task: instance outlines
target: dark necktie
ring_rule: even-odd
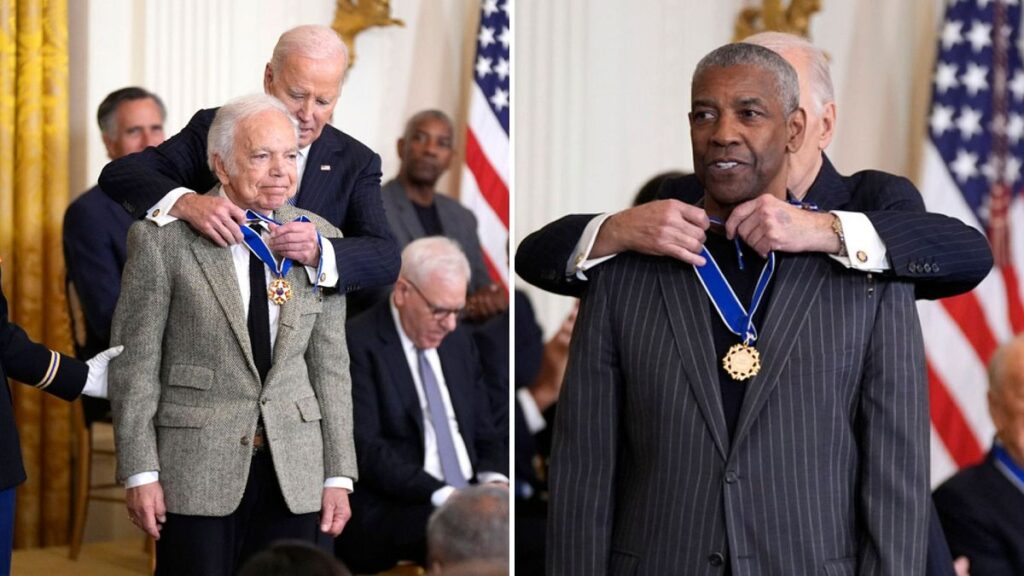
[[[262,383],[264,382],[271,366],[271,351],[268,300],[266,279],[264,270],[265,265],[254,253],[250,252],[249,264],[250,298],[247,322],[254,361]],[[259,227],[253,227],[258,233]]]
[[[465,487],[467,483],[459,464],[451,430],[448,423],[447,414],[440,391],[440,387],[433,370],[428,361],[423,350],[417,349],[417,355],[421,380],[423,385],[430,415],[434,427],[443,475],[447,484],[457,489]]]

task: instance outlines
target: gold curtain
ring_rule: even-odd
[[[61,239],[62,216],[68,202],[68,69],[66,0],[0,0],[0,255],[3,259],[3,287],[11,306],[11,317],[34,339],[69,354],[71,346],[63,279],[64,273]],[[17,490],[15,547],[46,546],[67,543],[70,512],[70,404],[25,386],[14,384],[15,413],[29,480]]]

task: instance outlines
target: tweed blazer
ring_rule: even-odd
[[[717,322],[692,266],[674,260],[626,253],[596,269],[579,314],[557,416],[551,471],[548,566],[552,576],[583,574],[720,574],[726,562],[735,576],[770,574],[920,574],[924,572],[928,514],[928,410],[922,339],[910,284],[847,270],[821,255],[781,255],[757,347],[761,351],[762,371],[749,381],[734,435],[729,437],[723,411],[711,322]]]
[[[168,512],[190,515],[225,516],[238,507],[247,481],[257,420],[262,416],[275,470],[287,505],[294,514],[319,511],[325,477],[357,477],[345,329],[345,298],[313,292],[304,267],[294,265],[287,276],[294,288],[292,299],[281,307],[271,369],[262,387],[255,364],[231,252],[196,234],[186,223],[178,221],[160,228],[146,221],[135,224],[129,232],[129,254],[112,332],[112,342],[125,345],[125,352],[111,364],[109,386],[114,418],[119,481],[142,471],[159,470]],[[284,205],[274,213],[278,220],[289,220],[306,213],[325,237],[341,233],[316,215]]]

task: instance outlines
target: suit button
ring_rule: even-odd
[[[248,436],[243,436],[240,440],[240,444],[243,446],[247,446],[250,444],[250,440]]]
[[[908,266],[908,271],[912,273],[916,273],[917,271],[917,265],[914,263],[909,263]]]
[[[726,483],[731,484],[737,482],[738,478],[738,474],[732,470],[726,472],[725,479]]]
[[[713,567],[720,567],[724,564],[725,560],[723,554],[716,552],[709,555],[708,560],[709,564]]]
[[[268,403],[268,399],[266,398],[262,398],[260,401],[260,402],[262,405],[266,405]]]
[[[932,266],[930,263],[926,263],[923,265],[923,269],[925,273],[931,273],[932,271]]]
[[[936,263],[932,265],[932,270],[934,273],[938,273],[940,271],[940,267],[938,263]]]

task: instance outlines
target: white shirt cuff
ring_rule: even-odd
[[[321,246],[321,267],[319,279],[317,276],[317,268],[310,266],[304,266],[311,283],[317,286],[331,288],[337,286],[340,276],[338,271],[336,257],[333,245],[327,238],[323,238]]]
[[[184,187],[178,187],[170,191],[159,201],[147,211],[146,218],[159,226],[162,226],[179,220],[175,217],[170,215],[170,210],[182,195],[194,193],[194,191]]]
[[[324,485],[325,488],[342,488],[346,490],[351,494],[354,490],[354,484],[352,479],[347,477],[330,477],[325,480]]]
[[[575,276],[581,280],[587,280],[585,271],[603,262],[613,258],[616,254],[609,255],[591,260],[589,256],[601,227],[606,220],[614,213],[606,213],[594,217],[586,226],[566,266],[566,276]]]
[[[434,491],[431,496],[431,502],[434,507],[439,507],[444,504],[447,499],[455,492],[455,488],[451,486],[446,485]]]
[[[847,256],[829,255],[846,267],[867,272],[881,272],[889,269],[890,265],[887,258],[887,250],[884,243],[866,215],[857,212],[831,211],[839,219],[842,226]]]
[[[500,473],[494,472],[479,472],[476,476],[479,484],[483,484],[497,482],[507,484],[511,483],[508,477]]]
[[[536,434],[545,429],[547,424],[532,395],[527,388],[520,388],[516,393],[517,399],[529,432],[532,434]]]
[[[133,488],[147,484],[154,483],[159,481],[159,471],[149,471],[135,474],[128,477],[125,482],[125,488]]]

